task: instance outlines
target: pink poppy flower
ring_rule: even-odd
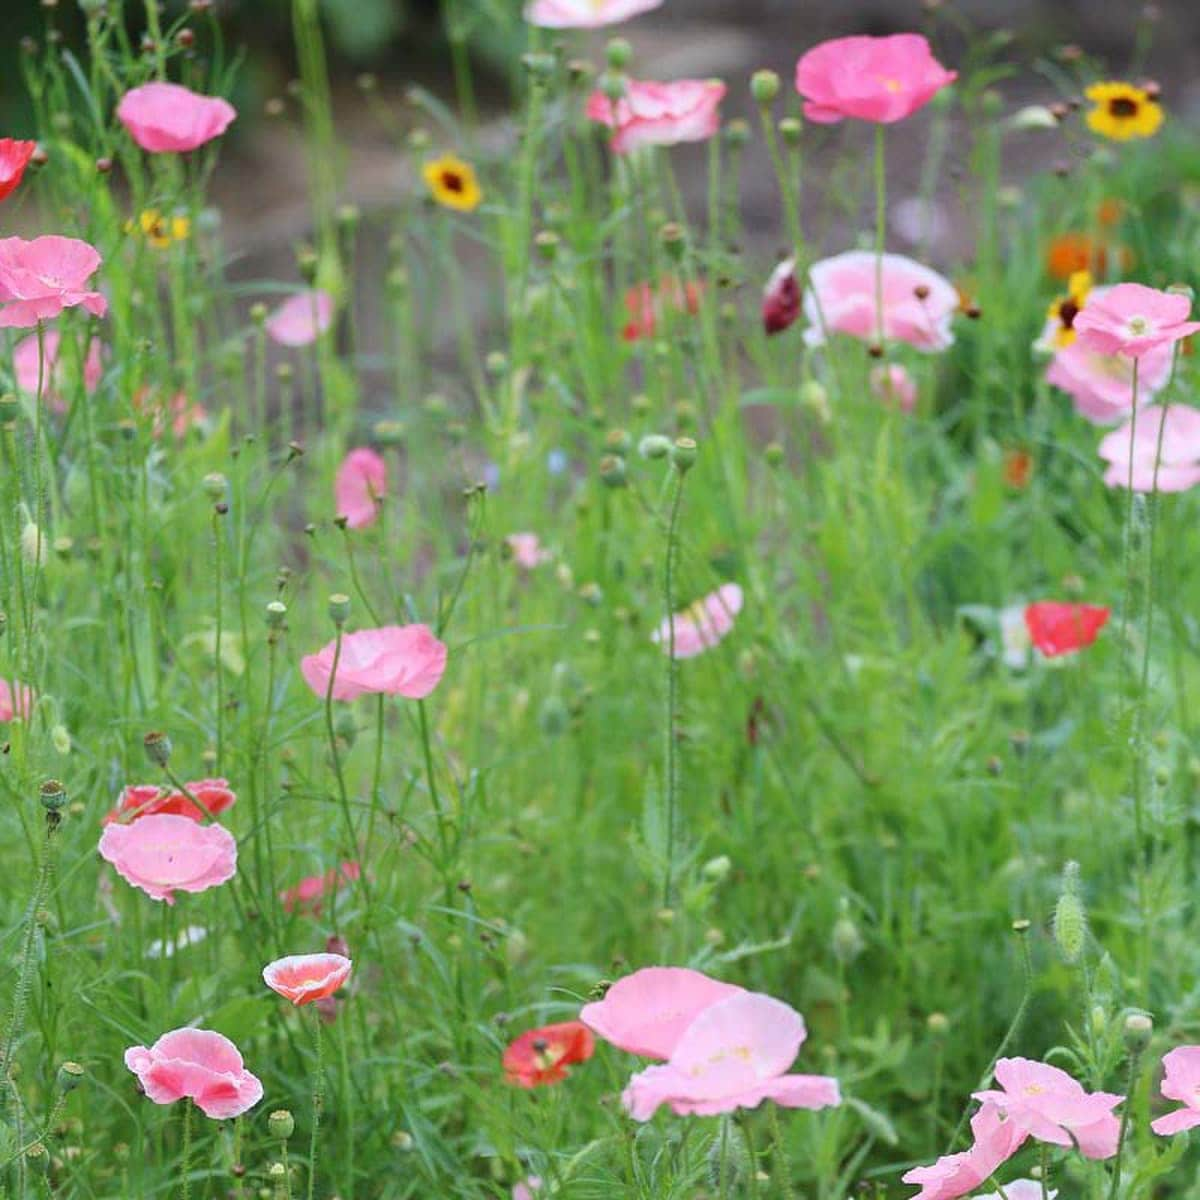
[[[386,497],[387,483],[387,468],[385,460],[376,452],[368,448],[359,448],[349,452],[338,470],[335,482],[335,500],[338,517],[345,517],[348,527],[356,529],[366,527],[376,521],[381,501]]]
[[[623,1094],[621,1103],[635,1120],[646,1121],[665,1103],[678,1115],[711,1115],[756,1107],[767,1099],[785,1107],[816,1109],[840,1104],[838,1082],[831,1077],[786,1074],[807,1034],[802,1017],[787,1005],[764,994],[741,992],[709,1005],[686,1027],[665,1064],[652,1066],[633,1076]]]
[[[734,620],[743,607],[743,592],[738,584],[729,582],[671,618],[665,619],[651,637],[666,653],[670,653],[671,628],[674,624],[674,658],[681,659],[694,657],[718,644],[733,628]]]
[[[1109,464],[1103,480],[1110,487],[1130,487],[1130,461],[1132,452],[1132,489],[1138,493],[1186,491],[1200,483],[1200,410],[1181,405],[1151,406],[1139,411],[1137,418],[1105,436],[1099,447],[1099,456]]]
[[[1179,1101],[1184,1106],[1154,1120],[1151,1124],[1152,1131],[1161,1136],[1173,1135],[1200,1125],[1200,1045],[1179,1046],[1168,1052],[1163,1058],[1164,1077],[1161,1086],[1161,1093],[1164,1099]]]
[[[1071,1076],[1057,1067],[1019,1057],[998,1059],[993,1073],[1000,1088],[973,1093],[981,1102],[994,1104],[1015,1126],[1041,1142],[1068,1147],[1076,1144],[1085,1158],[1105,1159],[1115,1154],[1120,1134],[1120,1121],[1111,1111],[1126,1099],[1120,1095],[1102,1092],[1089,1093]]]
[[[526,6],[524,15],[527,22],[544,28],[596,28],[623,22],[633,17],[660,7],[664,0],[531,0]]]
[[[0,238],[0,327],[31,327],[58,316],[64,309],[81,305],[94,316],[103,316],[107,309],[107,301],[100,293],[88,289],[88,281],[102,263],[101,255],[91,245],[78,239],[48,235],[26,240],[18,237]]]
[[[992,1177],[995,1171],[1016,1152],[1029,1135],[1013,1121],[1005,1119],[999,1108],[992,1104],[985,1104],[970,1121],[975,1141],[969,1150],[941,1157],[932,1165],[913,1168],[902,1176],[903,1182],[919,1186],[920,1191],[909,1200],[955,1200],[973,1191]]]
[[[683,80],[666,83],[629,80],[625,96],[614,103],[600,90],[592,94],[586,106],[587,118],[615,130],[610,144],[615,153],[624,154],[643,146],[676,144],[708,140],[718,132],[720,122],[719,106],[726,93],[726,84],[716,80]]]
[[[104,825],[120,820],[136,820],[149,815],[165,813],[181,816],[194,821],[203,821],[221,814],[236,802],[236,796],[225,779],[215,778],[189,782],[184,785],[196,803],[184,792],[151,784],[127,786],[121,793],[116,806],[103,819]]]
[[[10,684],[8,680],[0,679],[0,722],[7,723],[17,719],[28,719],[32,712],[35,701],[33,689],[27,685],[14,680]]]
[[[37,142],[3,137],[0,141],[0,201],[4,200],[19,186],[28,165],[37,148]]]
[[[704,287],[699,281],[689,281],[683,285],[674,277],[664,276],[656,287],[648,282],[637,284],[626,293],[624,302],[631,318],[622,331],[623,339],[631,342],[654,336],[665,309],[694,316],[699,311]]]
[[[315,289],[302,291],[291,296],[275,309],[264,324],[268,336],[278,344],[293,348],[307,346],[315,341],[331,327],[334,309],[333,297],[325,290]]]
[[[594,1052],[594,1039],[588,1028],[578,1021],[568,1021],[529,1030],[517,1037],[505,1050],[502,1060],[507,1082],[528,1089],[561,1082],[568,1076],[568,1066],[584,1062],[591,1058]]]
[[[216,824],[203,825],[191,818],[171,813],[160,813],[141,818],[129,824],[112,823],[105,825],[98,847],[100,855],[113,865],[122,878],[154,899],[174,904],[176,891],[203,892],[232,878],[236,871],[237,842],[227,830]]]
[[[357,881],[361,874],[360,863],[353,861],[344,861],[339,867],[330,869],[322,875],[306,877],[297,884],[280,894],[281,902],[286,912],[303,912],[319,916],[324,897],[337,891],[343,884]]]
[[[316,954],[288,956],[272,962],[263,969],[262,976],[268,987],[297,1006],[329,998],[344,985],[351,973],[352,963],[349,958],[337,953],[320,953]]]
[[[1003,1193],[996,1191],[977,1195],[974,1200],[1056,1200],[1058,1193],[1057,1189],[1049,1188],[1043,1193],[1041,1181],[1029,1179],[1017,1179],[1005,1183]]]
[[[41,350],[36,333],[23,338],[13,349],[13,367],[18,390],[33,396],[38,392],[39,374],[42,382],[42,392],[53,411],[63,412],[66,407],[57,393],[62,384],[62,363],[59,358],[61,335],[55,329],[44,332]],[[102,350],[98,340],[91,340],[83,365],[83,383],[86,394],[93,394],[103,374]]]
[[[154,81],[132,89],[123,96],[117,107],[117,116],[140,148],[151,153],[190,152],[223,134],[237,116],[235,108],[222,98],[200,95],[181,85],[159,81]]]
[[[541,547],[538,536],[533,533],[523,532],[509,535],[505,541],[511,552],[513,561],[523,570],[532,570],[550,560],[551,556],[549,552]]]
[[[173,437],[181,441],[191,430],[202,428],[209,416],[202,405],[190,402],[186,394],[182,392],[176,393],[165,406],[148,388],[142,387],[132,398],[132,407],[137,412],[152,419],[151,435],[156,440],[161,439],[169,424]]]
[[[814,263],[810,271],[810,288],[804,297],[803,308],[808,325],[804,338],[811,347],[824,344],[827,334],[843,333],[873,344],[878,341],[880,330],[877,289],[877,256],[869,251],[851,251]],[[956,288],[940,274],[900,254],[882,255],[883,337],[904,342],[923,352],[943,351],[954,342],[951,321],[961,302]]]
[[[367,629],[344,635],[332,695],[336,700],[352,700],[363,694],[391,694],[413,699],[422,699],[434,690],[443,675],[447,659],[447,648],[425,624]],[[317,653],[302,658],[301,671],[306,682],[318,697],[324,698],[333,672],[336,641],[331,641]]]
[[[907,414],[912,413],[916,407],[917,397],[917,385],[905,367],[900,364],[888,364],[874,367],[870,372],[869,381],[872,393],[884,406],[896,408]]]
[[[795,259],[789,258],[778,264],[769,279],[764,290],[762,309],[764,328],[768,336],[783,332],[797,320],[801,311],[802,290],[795,274]]]
[[[1093,644],[1109,619],[1111,611],[1108,607],[1079,604],[1044,601],[1028,605],[1024,611],[1024,621],[1033,644],[1047,659],[1077,652]]]
[[[714,1003],[742,993],[744,989],[711,978],[695,970],[678,967],[647,967],[621,978],[609,988],[603,999],[584,1005],[579,1018],[601,1038],[624,1051],[647,1058],[663,1060],[670,1058],[681,1037],[695,1018]]]
[[[512,1200],[536,1200],[534,1193],[540,1191],[543,1185],[541,1177],[532,1175],[514,1185],[512,1191]]]
[[[157,1104],[165,1105],[190,1097],[206,1116],[216,1119],[231,1119],[244,1113],[260,1101],[264,1093],[261,1081],[245,1068],[242,1057],[234,1044],[221,1034],[203,1029],[181,1028],[163,1035],[149,1048],[138,1045],[125,1050],[124,1060],[128,1069],[136,1075],[146,1096]]]
[[[926,37],[914,33],[885,36],[850,36],[821,43],[800,57],[796,71],[796,89],[804,99],[804,116],[814,123],[829,124],[850,118],[888,124],[902,120],[926,104],[939,91],[954,82],[958,73],[943,67],[934,57]]]
[[[1159,290],[1135,283],[1121,283],[1105,291],[1103,295],[1090,297],[1083,309],[1074,319],[1072,327],[1080,344],[1086,349],[1103,354],[1118,354],[1137,359],[1155,348],[1168,346],[1200,330],[1200,322],[1190,321],[1191,301],[1188,296]]]

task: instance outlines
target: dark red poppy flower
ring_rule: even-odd
[[[1076,652],[1094,643],[1100,631],[1109,620],[1111,609],[1101,606],[1045,601],[1029,605],[1025,610],[1025,622],[1033,644],[1045,657],[1054,657]]]
[[[795,273],[795,260],[790,258],[780,263],[772,274],[764,290],[762,312],[765,331],[769,335],[780,333],[790,327],[800,315],[802,303],[801,289]]]
[[[508,1046],[503,1057],[503,1064],[508,1082],[523,1088],[532,1088],[561,1081],[567,1076],[567,1066],[588,1060],[594,1052],[594,1038],[589,1029],[577,1020],[532,1029],[521,1035]]]
[[[31,159],[37,148],[37,142],[0,137],[0,202],[10,195],[18,186]]]

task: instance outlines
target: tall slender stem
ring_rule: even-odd
[[[323,1050],[323,1034],[320,1014],[314,1010],[316,1058],[313,1089],[313,1113],[311,1129],[307,1189],[307,1200],[313,1200],[315,1183],[319,1127],[324,1105]]]
[[[675,570],[678,551],[678,522],[683,492],[684,472],[676,466],[671,469],[674,485],[668,522],[664,577],[664,601],[667,617],[667,682],[665,778],[667,822],[663,902],[664,907],[670,907],[674,882],[674,867],[677,812],[678,772],[677,732],[678,706],[678,662],[676,658],[676,621],[674,605]]]

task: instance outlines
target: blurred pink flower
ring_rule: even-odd
[[[33,710],[35,699],[33,689],[29,686],[14,680],[10,684],[8,680],[0,679],[0,722],[6,723],[16,719],[28,719]]]
[[[878,341],[880,330],[877,288],[878,257],[870,251],[851,251],[814,263],[810,271],[810,287],[804,298],[804,312],[808,325],[804,337],[810,346],[824,345],[827,334],[843,333],[873,344]],[[882,256],[883,337],[904,342],[924,352],[943,351],[954,342],[951,322],[960,305],[959,293],[945,277],[905,256],[889,253]]]
[[[54,329],[44,332],[41,351],[36,333],[23,338],[13,349],[13,367],[18,390],[33,396],[38,392],[39,372],[42,384],[42,391],[50,408],[58,412],[65,411],[66,406],[57,392],[61,388],[64,363],[60,362],[61,334]],[[93,394],[103,374],[102,350],[98,340],[92,340],[89,344],[83,367],[83,385],[87,394]]]
[[[716,134],[720,125],[719,106],[727,90],[725,84],[716,80],[683,80],[666,83],[629,80],[626,95],[614,103],[601,91],[594,92],[589,99],[585,113],[592,121],[606,125],[615,131],[610,144],[615,153],[624,154],[642,146],[669,145],[707,140]]]
[[[802,289],[796,277],[794,258],[789,258],[779,263],[771,275],[764,289],[762,309],[764,328],[768,336],[785,331],[798,319],[801,311]]]
[[[178,790],[151,784],[126,786],[122,791],[116,806],[103,819],[104,825],[119,820],[135,820],[157,813],[170,813],[196,821],[202,821],[216,816],[230,808],[236,801],[236,795],[223,777],[189,782],[184,785],[190,795]]]
[[[153,81],[132,89],[123,96],[117,107],[117,116],[140,148],[151,153],[192,151],[224,133],[237,116],[236,110],[225,99],[200,95],[181,85],[159,81]]]
[[[346,983],[352,971],[352,962],[348,957],[334,953],[288,956],[271,962],[262,971],[264,982],[275,992],[297,1006],[329,998]]]
[[[278,344],[289,347],[302,347],[310,344],[329,329],[332,323],[334,307],[333,297],[325,290],[316,289],[302,291],[291,296],[275,309],[265,323],[266,333]]]
[[[532,24],[548,28],[595,28],[623,22],[633,17],[660,7],[664,0],[530,0],[525,9],[525,20]]]
[[[1121,1123],[1111,1111],[1125,1100],[1124,1096],[1102,1092],[1088,1092],[1066,1072],[1049,1064],[1017,1057],[998,1059],[993,1073],[1000,1088],[974,1093],[975,1098],[986,1104],[994,1104],[1016,1127],[1041,1142],[1067,1147],[1077,1146],[1085,1158],[1105,1159],[1116,1153]]]
[[[549,552],[541,547],[538,536],[530,532],[509,534],[505,541],[511,551],[513,561],[524,570],[532,570],[550,560],[551,556]]]
[[[328,893],[335,893],[343,884],[357,881],[361,874],[360,863],[349,860],[321,875],[305,877],[297,884],[281,893],[280,899],[285,911],[290,913],[296,911],[319,915],[324,897]],[[332,953],[335,948],[329,947]]]
[[[870,387],[875,397],[887,407],[894,407],[905,413],[912,413],[916,407],[917,397],[917,385],[905,367],[900,364],[889,364],[874,367],[869,374]]]
[[[344,635],[331,697],[338,700],[352,700],[364,694],[392,694],[420,700],[433,691],[444,673],[448,649],[425,624],[367,629]],[[317,653],[302,658],[301,671],[305,680],[317,696],[324,698],[333,672],[336,640],[330,642]]]
[[[151,435],[156,440],[160,439],[166,430],[169,417],[171,433],[176,440],[181,440],[193,429],[201,428],[208,417],[207,411],[199,404],[190,402],[186,394],[182,392],[175,393],[165,407],[149,387],[142,387],[133,395],[131,403],[135,411],[152,419]]]
[[[699,312],[703,291],[702,281],[690,280],[683,284],[674,276],[663,276],[655,286],[646,281],[629,288],[624,299],[630,318],[622,332],[623,339],[631,342],[655,335],[664,310],[693,315]]]
[[[665,1103],[678,1115],[713,1115],[756,1106],[768,1099],[785,1107],[816,1109],[840,1104],[838,1083],[832,1077],[786,1074],[807,1034],[802,1017],[787,1005],[764,994],[741,992],[707,1006],[686,1028],[665,1064],[652,1066],[633,1076],[622,1096],[622,1104],[635,1120],[646,1121]]]
[[[909,1200],[954,1200],[974,1191],[993,1176],[996,1170],[1016,1152],[1029,1135],[1013,1121],[1005,1119],[997,1105],[986,1103],[970,1121],[975,1142],[969,1150],[941,1157],[932,1165],[913,1168],[902,1176],[903,1182],[919,1186],[921,1190]]]
[[[7,138],[0,138],[0,201],[6,199],[20,184],[29,163],[37,149],[36,141]]]
[[[713,979],[695,970],[678,967],[649,967],[638,970],[614,983],[602,999],[585,1005],[579,1018],[596,1034],[611,1044],[630,1053],[652,1059],[668,1059],[691,1022],[704,1010],[719,1001],[744,992],[743,988]]]
[[[385,499],[387,488],[387,468],[385,460],[373,449],[359,448],[349,452],[340,467],[335,480],[335,497],[337,516],[346,518],[347,526],[355,529],[367,527],[377,519],[381,500]]]
[[[1132,454],[1132,489],[1138,493],[1186,491],[1200,483],[1200,410],[1180,405],[1157,406],[1151,405],[1139,411],[1135,419],[1106,435],[1099,445],[1099,456],[1109,464],[1103,480],[1110,487],[1129,487],[1131,450]],[[1161,437],[1161,457],[1158,451]]]
[[[1200,322],[1189,320],[1192,302],[1188,296],[1159,290],[1134,283],[1120,283],[1107,290],[1103,295],[1093,295],[1074,319],[1073,326],[1078,342],[1086,349],[1102,354],[1121,354],[1130,358],[1138,358],[1159,347],[1167,347],[1200,330]]]
[[[944,68],[934,57],[926,37],[915,34],[897,34],[883,37],[851,36],[823,42],[802,55],[796,67],[796,89],[804,99],[804,116],[812,122],[826,124],[851,118],[887,124],[901,121],[926,104],[937,92],[955,81],[958,73]]]
[[[73,238],[48,235],[26,240],[18,237],[0,238],[0,327],[31,327],[58,316],[64,309],[81,305],[94,316],[103,316],[107,310],[107,301],[99,292],[88,289],[88,281],[102,263],[101,255],[89,243]]]
[[[541,1190],[543,1182],[540,1177],[532,1175],[514,1185],[512,1191],[512,1200],[537,1200],[533,1194]]]
[[[129,824],[111,823],[105,826],[99,842],[99,853],[129,883],[154,899],[174,904],[174,891],[201,892],[230,880],[236,872],[237,844],[233,836],[219,824],[203,825],[191,818],[171,813],[148,815]]]
[[[203,1029],[181,1028],[163,1035],[149,1048],[138,1045],[125,1050],[124,1060],[128,1069],[136,1075],[146,1096],[157,1104],[165,1105],[190,1097],[205,1114],[214,1119],[228,1119],[239,1116],[254,1106],[263,1097],[263,1087],[259,1079],[245,1068],[243,1060],[235,1045],[221,1034]]]
[[[737,583],[728,583],[671,618],[665,619],[651,637],[668,654],[671,650],[671,632],[674,625],[674,657],[678,659],[694,657],[715,646],[732,630],[736,617],[743,607],[743,591]]]
[[[1162,1059],[1164,1077],[1161,1086],[1161,1093],[1164,1099],[1179,1101],[1184,1106],[1152,1121],[1151,1129],[1160,1136],[1172,1135],[1200,1125],[1200,1045],[1179,1046],[1168,1052]]]
[[[1017,1179],[1006,1182],[1003,1186],[1003,1193],[996,1191],[976,1195],[975,1200],[1055,1200],[1058,1194],[1057,1189],[1048,1187],[1044,1192],[1040,1180],[1026,1179]]]

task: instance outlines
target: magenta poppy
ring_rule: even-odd
[[[423,624],[360,630],[343,636],[332,695],[336,700],[352,700],[364,694],[390,694],[420,700],[432,692],[444,674],[448,648]],[[302,658],[301,671],[305,680],[317,696],[324,698],[333,675],[336,641],[331,641],[317,653]]]
[[[943,67],[933,55],[927,39],[914,33],[885,36],[851,36],[823,42],[802,55],[796,68],[796,89],[804,99],[804,116],[812,122],[826,124],[849,118],[887,124],[902,120],[926,104],[939,91],[953,83],[958,74]]]
[[[237,116],[235,108],[222,98],[200,95],[181,85],[162,81],[152,81],[126,92],[117,106],[117,116],[140,148],[151,153],[173,153],[190,152],[223,134]]]
[[[795,259],[789,258],[780,263],[772,273],[764,289],[762,311],[765,332],[770,336],[785,331],[797,320],[801,312],[802,291],[795,273]]]

